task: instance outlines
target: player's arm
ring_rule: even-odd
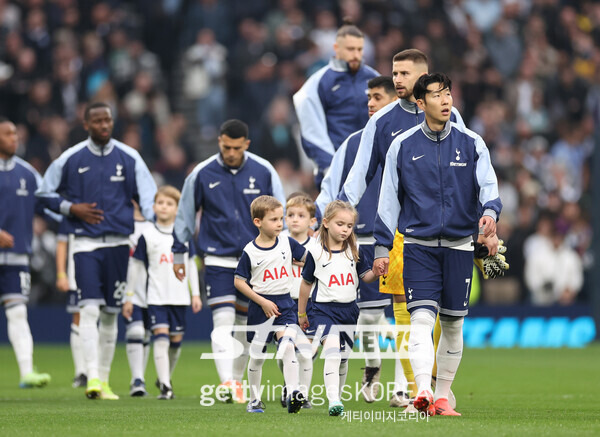
[[[64,234],[59,234],[57,239],[56,248],[55,258],[56,270],[56,287],[59,291],[64,292],[69,291],[69,283],[67,273],[67,266],[68,244],[68,236]]]
[[[136,248],[132,256],[129,257],[127,273],[126,289],[122,301],[122,314],[127,319],[131,318],[133,310],[133,304],[132,300],[135,293],[134,288],[138,282],[138,278],[142,277],[143,273],[147,270],[148,260],[147,247],[144,235],[142,234],[139,238]]]
[[[14,237],[8,232],[4,230],[0,229],[0,248],[10,248],[14,247]]]
[[[502,204],[499,195],[498,184],[496,175],[491,163],[489,151],[482,138],[477,136],[475,142],[478,159],[476,163],[476,176],[479,187],[479,201],[483,209],[483,214],[479,221],[479,227],[485,237],[492,237],[496,232],[496,224],[502,208]]]
[[[315,261],[311,252],[307,251],[305,262],[302,272],[302,279],[299,292],[298,307],[298,325],[305,331],[309,326],[309,324],[306,312],[307,304],[311,289],[312,289],[312,284],[316,281],[316,277],[314,276],[315,266]]]
[[[143,216],[149,221],[153,221],[155,216],[153,211],[154,199],[157,191],[157,187],[153,177],[146,164],[137,151],[133,155],[135,162],[135,171],[136,191],[134,194],[134,198],[137,202]]]
[[[357,272],[362,281],[369,283],[375,282],[379,279],[379,275],[374,272],[372,267],[373,263],[373,259],[369,256],[368,252],[363,249],[363,246],[359,246],[359,259],[356,264]]]
[[[234,273],[234,286],[243,294],[262,308],[267,317],[279,316],[280,313],[276,304],[260,295],[253,290],[248,283],[249,280],[252,276],[252,267],[250,258],[245,250],[243,252],[237,267]]]
[[[326,206],[336,198],[344,181],[343,178],[344,163],[346,156],[348,137],[337,150],[334,155],[329,168],[325,175],[320,187],[320,192],[315,202],[317,209],[317,215],[320,220],[325,210]]]
[[[191,291],[192,309],[194,313],[198,313],[202,308],[202,302],[200,296],[199,278],[197,265],[195,256],[190,256],[188,260],[188,285]]]
[[[196,215],[202,200],[202,190],[200,186],[200,176],[199,171],[193,171],[185,180],[175,219],[173,234],[174,242],[173,241],[172,251],[174,255],[174,262],[173,269],[177,277],[181,282],[185,277],[185,272],[184,255],[188,250],[184,242],[191,240],[194,234],[196,223]]]

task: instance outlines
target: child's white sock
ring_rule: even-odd
[[[5,313],[7,318],[7,323],[8,337],[14,351],[18,365],[21,379],[33,371],[33,342],[27,317],[27,307],[22,302],[5,309]]]
[[[154,344],[153,349],[155,365],[158,378],[160,383],[170,387],[169,353],[169,336],[166,334],[159,334],[154,337]]]

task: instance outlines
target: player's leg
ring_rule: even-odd
[[[242,348],[241,352],[234,357],[232,374],[237,386],[236,395],[240,403],[246,402],[243,396],[243,390],[240,383],[243,379],[245,371],[247,367],[249,356],[249,345],[244,330],[234,330],[233,337]],[[235,316],[234,326],[243,327],[247,326],[248,316],[248,311],[249,299],[236,289]]]
[[[178,361],[181,354],[181,346],[186,327],[185,314],[186,314],[187,306],[181,305],[173,305],[168,306],[169,328],[169,333],[170,339],[168,355],[169,359],[170,379],[170,385],[172,389],[172,376]]]
[[[157,399],[172,399],[173,395],[170,380],[169,353],[170,338],[169,340],[169,329],[168,306],[148,305],[148,311],[151,323],[151,329],[153,333],[153,352],[155,367],[157,375],[160,393]]]
[[[381,367],[381,355],[379,345],[379,330],[371,330],[365,329],[365,326],[378,326],[385,308],[380,307],[378,308],[361,308],[358,319],[358,325],[361,326],[359,337],[362,345],[361,348],[365,355],[365,362],[366,366],[364,372],[362,383],[361,393],[366,402],[370,403],[374,401],[377,397],[379,389],[379,382]]]
[[[85,387],[87,384],[87,379],[85,367],[85,362],[83,354],[79,332],[79,326],[80,318],[78,300],[78,292],[75,290],[68,291],[67,312],[72,315],[72,320],[70,334],[70,344],[74,366],[74,377],[72,385],[74,388],[79,387]]]
[[[324,382],[329,403],[329,415],[339,416],[343,411],[343,405],[340,398],[340,366],[342,361],[340,347],[340,339],[339,334],[335,334],[329,333],[322,342],[323,346],[323,354],[325,359],[323,372],[324,376]]]
[[[135,397],[142,397],[147,395],[145,384],[144,371],[144,348],[143,344],[145,335],[145,330],[141,307],[134,305],[132,316],[129,320],[126,320],[126,331],[125,335],[126,343],[126,353],[131,373],[130,390],[130,396]]]

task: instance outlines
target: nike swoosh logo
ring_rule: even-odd
[[[86,172],[91,169],[90,168],[89,166],[86,167],[78,168],[78,173],[81,174]]]
[[[328,265],[332,263],[330,261],[329,263],[323,264],[322,267],[324,268],[328,266]]]
[[[334,92],[338,90],[341,86],[342,85],[338,84],[331,88],[331,91]]]
[[[209,189],[212,189],[219,185],[222,182],[218,181],[217,182],[211,183],[209,183]]]
[[[447,349],[447,353],[453,355],[459,354],[461,351],[458,351],[452,352],[448,350]]]
[[[330,372],[325,374],[326,376],[329,375],[333,374],[335,372]]]
[[[261,260],[260,262],[257,262],[257,266],[261,265],[265,260]]]
[[[425,156],[423,155],[421,155],[417,157],[413,156],[412,159],[414,161],[415,161]]]
[[[403,129],[401,129],[399,130],[391,133],[391,136],[394,137],[403,131]]]

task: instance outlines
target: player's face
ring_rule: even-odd
[[[325,226],[328,230],[330,236],[336,243],[340,243],[348,239],[352,232],[355,222],[355,217],[353,213],[347,210],[340,210],[329,220],[323,220]]]
[[[111,110],[105,107],[90,109],[87,120],[84,121],[84,128],[89,134],[94,143],[102,145],[107,144],[111,137],[114,125]]]
[[[413,87],[419,77],[423,74],[427,73],[427,65],[420,63],[416,63],[410,60],[404,60],[402,61],[393,62],[392,76],[398,97],[404,99],[410,99],[413,94]]]
[[[356,72],[360,67],[363,56],[364,38],[354,37],[356,36],[346,35],[346,36],[337,38],[334,46],[334,50],[336,54],[336,58],[347,62],[351,72]]]
[[[388,104],[397,99],[396,96],[391,96],[387,93],[383,87],[377,87],[373,88],[369,88],[367,92],[369,118],[376,112],[381,109]]]
[[[274,210],[268,211],[260,222],[260,229],[262,233],[266,236],[270,238],[274,238],[280,234],[283,228],[283,208],[279,207]]]
[[[7,159],[13,156],[16,152],[18,145],[18,138],[16,126],[11,122],[6,122],[0,123],[0,158]]]
[[[303,233],[307,231],[311,225],[313,221],[307,209],[303,207],[293,206],[287,209],[286,214],[285,221],[290,233],[294,234],[298,234]]]
[[[224,134],[218,137],[218,142],[221,155],[223,160],[228,167],[239,167],[242,165],[244,157],[244,152],[249,148],[250,141],[244,137],[234,139]]]
[[[172,223],[175,219],[177,211],[177,202],[173,198],[159,194],[156,199],[153,208],[157,218],[157,221],[161,223],[168,224]]]
[[[453,100],[450,89],[448,88],[442,88],[444,84],[438,83],[432,83],[427,88],[428,92],[424,99],[420,99],[416,102],[422,110],[425,111],[426,117],[430,120],[439,125],[443,125],[450,119]]]

